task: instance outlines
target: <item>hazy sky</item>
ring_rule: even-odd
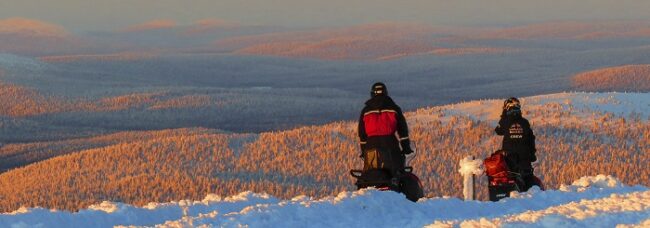
[[[650,20],[650,0],[0,0],[0,18],[15,17],[35,18],[60,24],[72,30],[98,30],[122,28],[128,25],[154,19],[169,19],[184,23],[204,18],[218,18],[250,24],[301,26],[345,25],[383,21],[407,21],[443,25],[479,25],[514,24],[552,20],[623,19],[641,19]]]

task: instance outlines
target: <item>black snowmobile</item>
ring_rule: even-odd
[[[497,201],[504,198],[509,197],[510,192],[515,191],[520,192],[524,189],[525,183],[521,176],[521,174],[517,172],[511,171],[513,161],[508,161],[505,151],[501,150],[495,152],[489,157],[484,160],[485,173],[488,178],[488,188],[490,201]],[[533,176],[535,185],[539,186],[541,190],[545,190],[543,184],[539,178]]]
[[[412,172],[413,168],[407,164],[415,157],[415,151],[406,157],[405,162],[404,169],[394,171],[387,169],[375,168],[364,170],[351,170],[350,173],[356,180],[355,184],[358,189],[373,187],[383,191],[388,191],[388,190],[402,193],[411,201],[415,202],[419,199],[424,197],[422,184],[419,178]],[[366,161],[372,160],[374,159],[366,159]]]

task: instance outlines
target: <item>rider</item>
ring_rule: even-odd
[[[496,134],[503,136],[502,149],[506,151],[507,158],[513,163],[511,168],[520,173],[525,185],[520,191],[526,191],[534,185],[537,185],[533,172],[533,168],[531,163],[536,161],[535,137],[531,128],[528,120],[522,117],[520,100],[513,97],[508,99],[504,102],[503,111],[498,125],[495,130]]]
[[[410,141],[408,135],[408,127],[404,116],[400,108],[388,95],[386,85],[380,82],[378,82],[372,85],[371,92],[371,98],[366,102],[359,119],[358,132],[360,140],[361,152],[361,157],[364,158],[364,170],[373,169],[385,169],[394,172],[404,169],[405,155],[413,152],[410,146]]]

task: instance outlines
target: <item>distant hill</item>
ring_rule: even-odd
[[[153,58],[157,56],[158,54],[154,52],[118,52],[120,53],[102,54],[85,54],[63,55],[56,55],[44,56],[37,59],[45,62],[56,63],[65,63],[83,61],[132,61]]]
[[[123,30],[125,32],[137,32],[151,30],[168,29],[173,28],[177,26],[177,22],[170,20],[159,19],[161,20],[154,20],[138,24],[132,25],[128,27]]]
[[[214,48],[228,50],[236,54],[255,55],[263,55],[302,58],[311,58],[329,60],[391,60],[410,56],[425,55],[461,55],[484,54],[495,54],[515,51],[512,49],[473,44],[462,44],[463,39],[455,39],[455,37],[470,36],[491,30],[476,28],[432,27],[419,24],[397,23],[378,23],[338,28],[316,29],[262,34],[258,35],[234,37],[215,41]]]
[[[54,54],[69,53],[79,51],[80,48],[86,46],[87,42],[71,34],[61,26],[37,20],[22,18],[10,18],[8,19],[0,20],[0,52],[4,52],[27,55]]]
[[[182,135],[187,136],[203,133],[220,133],[216,130],[198,129],[179,129],[175,130],[145,131],[123,132],[92,137],[86,137],[78,139],[39,142],[33,143],[16,143],[10,144],[0,147],[0,172],[4,172],[10,169],[23,166],[54,157],[85,150],[132,142],[146,141],[157,138]]]
[[[625,66],[613,67],[594,70],[578,74],[572,77],[572,82],[573,88],[577,90],[583,91],[606,92],[610,91],[631,92],[646,92],[650,91],[650,65],[627,65]]]
[[[4,83],[0,80],[0,106],[2,107],[0,110],[0,115],[15,117],[23,117],[27,116],[58,112],[64,110],[66,105],[64,101],[48,96],[42,94],[31,88]]]
[[[75,210],[106,200],[142,205],[149,202],[162,202],[184,199],[200,199],[207,193],[230,195],[246,190],[265,192],[282,197],[292,197],[296,195],[324,196],[355,188],[347,170],[361,166],[354,122],[338,122],[327,125],[304,127],[292,130],[257,134],[231,134],[206,131],[186,130],[158,132],[131,132],[126,135],[106,136],[110,139],[123,137],[138,138],[142,140],[120,140],[116,143],[103,144],[96,139],[61,142],[61,147],[71,148],[66,154],[0,174],[0,211],[12,211],[22,206],[38,206]],[[581,176],[609,173],[630,185],[648,183],[650,154],[644,152],[650,149],[649,94],[588,94],[578,93],[545,95],[522,99],[526,116],[530,119],[537,137],[538,155],[540,162],[536,171],[549,188],[556,188],[561,184],[567,184]],[[421,109],[407,114],[414,146],[419,152],[412,164],[423,182],[428,196],[459,196],[461,183],[457,168],[459,159],[471,155],[482,158],[499,148],[500,140],[493,132],[502,100],[487,100]],[[30,150],[19,151],[23,146],[9,144],[3,153],[17,156]],[[485,180],[479,180],[480,198],[485,198]],[[75,147],[86,144],[99,146],[91,148]]]
[[[432,51],[435,47],[432,37],[435,33],[432,28],[418,25],[390,23],[383,23],[333,29],[321,29],[291,32],[265,34],[232,38],[215,41],[214,46],[221,49],[230,49],[239,54],[268,55],[290,57],[303,57],[332,60],[353,59],[372,59],[404,53],[415,53]]]
[[[20,55],[43,57],[50,56],[75,56],[65,60],[83,60],[83,56],[92,59],[98,56],[106,56],[110,57],[127,52],[132,53],[155,52],[176,53],[215,52],[207,46],[214,40],[237,36],[241,36],[288,30],[277,27],[250,25],[241,25],[237,23],[223,20],[207,18],[188,24],[179,24],[175,21],[160,19],[135,24],[116,31],[91,31],[83,33],[74,33],[59,25],[44,21],[27,18],[0,19],[0,53],[8,53]],[[101,58],[107,60],[112,58]]]
[[[86,35],[90,39],[97,41],[100,49],[104,52],[96,53],[85,53],[88,54],[113,54],[126,52],[180,54],[186,55],[191,54],[218,53],[222,51],[214,49],[211,44],[214,40],[225,39],[240,36],[254,35],[273,32],[285,31],[289,29],[279,27],[259,25],[248,25],[219,19],[207,18],[188,23],[179,23],[173,20],[161,19],[153,20],[131,25],[121,29],[113,31],[103,31]]]
[[[621,39],[650,39],[650,21],[557,21],[506,27],[432,27],[418,24],[388,23],[371,24],[339,28],[319,29],[262,34],[249,36],[242,36],[218,40],[213,45],[219,49],[232,51],[236,54],[281,56],[286,57],[323,59],[328,60],[389,60],[416,55],[464,55],[493,54],[539,48],[535,42],[542,41],[570,42],[575,41],[591,41]],[[524,44],[498,42],[503,40],[534,43]]]
[[[64,28],[58,25],[48,23],[41,21],[31,19],[21,18],[10,18],[8,19],[0,20],[0,34],[12,34],[19,35],[27,37],[66,37],[70,35]]]
[[[0,128],[0,142],[29,142],[84,137],[130,130],[148,130],[191,127],[201,127],[243,132],[287,128],[308,123],[324,123],[348,117],[341,113],[353,112],[353,99],[349,95],[338,90],[326,89],[282,89],[248,88],[243,89],[199,88],[159,89],[148,92],[125,93],[121,95],[71,99],[67,97],[57,96],[41,92],[31,87],[0,82],[0,105],[7,108],[0,109]],[[323,110],[327,105],[332,108]],[[262,116],[271,116],[268,118],[259,118]],[[329,105],[336,102],[336,106]]]
[[[162,19],[153,20],[131,25],[115,31],[96,31],[85,33],[74,34],[59,25],[33,19],[19,18],[0,19],[0,52],[42,57],[71,56],[76,58],[64,58],[68,61],[76,61],[98,57],[102,60],[124,59],[123,53],[157,53],[190,55],[211,54],[257,55],[328,60],[390,60],[417,55],[469,55],[498,54],[514,49],[521,51],[529,49],[548,48],[545,42],[566,42],[571,47],[578,41],[611,41],[597,44],[608,45],[619,43],[630,45],[628,41],[643,42],[650,38],[650,21],[559,21],[500,27],[435,27],[421,24],[386,22],[329,28],[288,28],[279,26],[248,25],[219,19],[207,18],[190,23],[182,24],[172,20]]]
[[[623,38],[650,38],[650,22],[644,21],[558,21],[554,22],[539,23],[495,29],[477,34],[472,38],[487,39],[565,39],[588,40]]]

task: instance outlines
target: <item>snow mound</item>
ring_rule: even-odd
[[[103,202],[75,213],[37,208],[24,208],[19,211],[0,215],[0,227],[94,227],[139,226],[192,227],[198,226],[233,227],[245,226],[252,227],[421,227],[497,227],[501,226],[566,227],[615,226],[619,224],[626,227],[643,227],[649,223],[650,215],[650,189],[642,186],[624,186],[612,176],[599,175],[594,177],[584,177],[559,190],[543,191],[535,190],[497,202],[464,201],[448,197],[424,199],[414,203],[407,200],[401,194],[368,189],[352,192],[342,192],[336,196],[315,199],[305,196],[299,196],[289,200],[280,200],[267,194],[244,192],[237,195],[223,198],[216,195],[209,195],[200,201],[184,201],[164,203],[151,203],[143,207],[111,202]]]
[[[114,202],[105,201],[99,204],[89,206],[88,209],[91,210],[102,211],[108,213],[112,213],[117,211],[121,209],[121,206],[123,206],[123,204],[114,203]]]
[[[592,186],[600,188],[613,187],[619,187],[623,186],[618,179],[615,178],[609,175],[599,175],[597,176],[587,177],[583,177],[576,181],[574,181],[572,185],[577,186],[584,187],[588,187]]]
[[[459,225],[462,227],[491,227],[514,226],[554,227],[613,227],[619,224],[623,221],[642,221],[650,217],[650,191],[646,191],[620,195],[615,193],[604,198],[589,200],[583,200],[566,204],[554,206],[541,210],[527,211],[521,214],[507,215],[492,219],[480,218],[482,219],[464,221]]]

